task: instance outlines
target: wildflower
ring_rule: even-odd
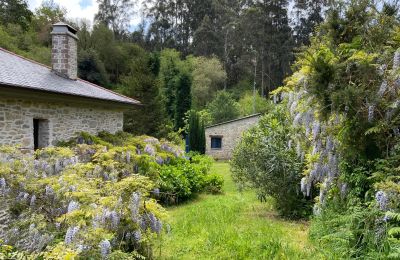
[[[274,95],[273,96],[273,103],[276,104],[278,103],[278,98],[276,94]]]
[[[135,219],[139,213],[140,204],[141,194],[138,192],[134,192],[131,197],[130,210],[131,210],[132,218]]]
[[[302,149],[301,151],[301,146],[300,142],[297,142],[296,149],[296,153],[299,158],[301,155]]]
[[[301,180],[301,192],[303,192],[304,196],[306,196],[307,190],[307,177],[303,177]]]
[[[400,68],[400,48],[398,49],[397,49],[394,55],[393,65],[393,69],[396,70]]]
[[[131,162],[131,155],[130,151],[127,151],[126,156],[126,162],[129,163]]]
[[[387,194],[383,191],[378,191],[375,195],[376,202],[378,203],[379,208],[383,211],[387,210],[389,200]]]
[[[158,219],[156,219],[155,226],[155,232],[158,234],[160,234],[162,229],[162,221]]]
[[[54,191],[51,186],[48,186],[48,184],[45,188],[45,194],[46,196],[50,196],[54,195]]]
[[[166,224],[166,230],[167,234],[170,234],[171,230],[171,226],[168,224]]]
[[[313,211],[313,213],[315,216],[319,216],[321,213],[321,208],[318,204],[314,204]]]
[[[294,118],[293,122],[293,126],[295,126],[299,125],[301,121],[302,115],[301,113],[297,113],[295,117]]]
[[[36,195],[32,195],[30,202],[30,207],[34,207],[35,205],[36,199]]]
[[[113,211],[111,211],[109,216],[109,220],[110,218],[112,228],[116,229],[118,226],[120,222],[120,218],[117,212]]]
[[[150,145],[146,145],[145,150],[144,148],[144,152],[152,156],[155,156],[155,149]]]
[[[157,156],[156,160],[157,164],[161,165],[164,164],[164,161],[162,157]]]
[[[368,122],[372,122],[374,119],[375,105],[369,105],[368,110]]]
[[[378,70],[378,74],[381,76],[383,76],[385,72],[386,68],[387,70],[387,65],[385,64],[383,64],[379,66]]]
[[[72,201],[71,200],[68,206],[67,212],[69,213],[79,209],[80,206],[78,202]]]
[[[142,216],[139,221],[139,224],[142,230],[146,230],[147,228],[147,222],[145,216]]]
[[[398,127],[394,128],[393,127],[393,131],[395,136],[399,136],[400,135],[400,131]]]
[[[65,237],[65,244],[67,244],[67,245],[72,243],[75,237],[79,230],[79,227],[77,226],[73,227],[69,227],[67,230]]]
[[[312,132],[313,140],[316,140],[320,131],[321,127],[320,129],[320,124],[317,120],[316,123],[315,121],[313,125]]]
[[[384,80],[381,85],[378,92],[378,96],[381,97],[383,96],[386,91],[388,87],[387,81],[385,80]]]
[[[111,252],[111,246],[110,242],[106,239],[101,242],[100,242],[99,246],[101,250],[101,254],[103,258],[107,258],[107,257]]]
[[[138,242],[142,239],[141,238],[142,235],[140,230],[137,230],[133,232],[133,239],[137,242]]]
[[[340,193],[342,198],[345,198],[347,194],[348,188],[347,183],[342,183],[340,186]]]
[[[290,107],[290,114],[293,115],[296,109],[297,105],[297,101],[294,101]]]
[[[385,222],[389,222],[391,218],[387,215],[385,215],[382,220]]]
[[[292,147],[292,142],[294,141],[290,140],[288,142],[288,149],[291,149]]]
[[[6,183],[5,178],[0,178],[0,193],[5,193],[6,189]]]

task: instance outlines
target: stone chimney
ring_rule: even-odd
[[[73,80],[77,80],[77,44],[78,38],[76,34],[77,30],[69,25],[62,22],[59,22],[53,25],[53,31],[51,32],[52,38],[52,69],[55,73],[59,75]]]

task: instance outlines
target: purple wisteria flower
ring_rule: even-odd
[[[65,244],[71,244],[76,236],[76,235],[79,231],[79,227],[77,226],[73,226],[75,227],[69,227],[67,230],[65,237]]]
[[[383,191],[378,191],[375,195],[376,202],[378,203],[379,208],[383,211],[387,210],[388,206],[389,199],[388,198],[387,194]]]
[[[102,241],[101,241],[99,245],[103,259],[108,257],[108,256],[111,252],[111,244],[108,240],[104,240]]]
[[[68,204],[67,212],[70,213],[74,211],[79,209],[80,207],[79,203],[74,201],[70,201],[69,206]]]

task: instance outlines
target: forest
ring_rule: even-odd
[[[189,110],[195,110],[206,125],[216,123],[267,110],[269,93],[283,84],[283,80],[291,73],[291,65],[294,60],[294,54],[307,44],[315,26],[323,20],[323,15],[329,7],[328,1],[239,1],[212,0],[202,1],[144,1],[140,3],[128,0],[120,1],[99,1],[99,10],[92,23],[86,19],[67,20],[68,15],[65,9],[54,1],[43,1],[40,7],[33,12],[29,10],[26,2],[19,0],[2,0],[0,7],[1,12],[0,19],[0,46],[46,64],[50,64],[51,25],[58,21],[66,21],[78,29],[79,45],[78,61],[79,77],[140,100],[144,105],[140,110],[132,111],[126,115],[125,130],[136,134],[147,134],[165,138],[173,132],[185,132],[185,119]],[[142,21],[134,31],[130,31],[129,22],[136,4],[140,6]]]

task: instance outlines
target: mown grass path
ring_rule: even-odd
[[[185,204],[169,208],[169,222],[172,226],[171,233],[163,236],[160,253],[156,255],[161,259],[309,259],[313,257],[314,250],[311,249],[311,245],[307,242],[307,224],[282,220],[276,216],[269,203],[260,203],[257,199],[255,193],[251,191],[239,193],[236,189],[232,180],[228,163],[219,162],[214,164],[212,171],[224,176],[225,182],[223,195],[201,195],[196,199]]]

